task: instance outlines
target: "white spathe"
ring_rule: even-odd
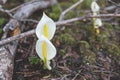
[[[100,8],[98,4],[94,1],[91,3],[91,9],[93,13],[99,12]]]
[[[102,25],[102,23],[101,19],[97,18],[95,21],[95,26],[101,27]]]
[[[41,38],[40,37],[38,41],[37,39],[36,46],[36,51],[39,57],[43,60],[44,60],[44,56],[45,57],[43,53],[43,48],[42,50],[43,46],[44,41],[46,44],[46,50],[47,54],[46,52],[47,56],[46,59],[49,60],[53,59],[55,57],[56,53],[56,49],[52,43],[45,37],[42,35]]]
[[[46,37],[44,33],[48,34],[47,38],[50,40],[52,39],[55,33],[56,27],[56,26],[55,22],[44,13],[43,14],[43,15],[36,28],[36,34],[38,38],[41,38],[41,35],[44,35]],[[46,30],[43,28],[47,27],[47,29]]]

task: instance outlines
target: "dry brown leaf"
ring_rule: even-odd
[[[60,41],[57,39],[55,42],[58,47],[60,45]]]
[[[12,31],[11,36],[14,36],[20,33],[20,28],[18,26],[16,29]]]

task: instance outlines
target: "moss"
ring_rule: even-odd
[[[0,25],[2,25],[5,21],[5,19],[4,18],[0,18]]]
[[[61,8],[65,10],[66,9],[72,5],[74,3],[68,2],[61,2],[60,4]],[[66,4],[67,4],[67,5],[66,6]]]
[[[90,50],[88,53],[84,53],[83,63],[84,62],[85,63],[94,64],[96,61],[96,57],[95,53],[91,52]]]
[[[75,3],[79,0],[70,0],[74,3]]]
[[[60,11],[57,5],[52,5],[51,8],[52,8],[50,13],[48,12],[50,17],[55,20],[58,20],[60,15]]]
[[[105,27],[106,25],[107,27],[105,28],[109,30],[113,29],[113,26],[111,24],[107,23],[103,23]]]
[[[66,50],[62,49],[58,52],[63,56],[64,56],[66,52]]]
[[[81,9],[90,9],[91,4],[92,0],[84,0],[81,5],[81,7],[80,5]]]
[[[75,17],[76,15],[74,11],[72,11],[68,12],[65,16],[65,19],[70,19]]]
[[[4,25],[2,24],[5,23],[5,18],[0,18],[0,26]],[[0,27],[0,34],[3,32],[2,27]]]
[[[86,41],[84,39],[83,41],[79,41],[79,45],[78,43],[80,51],[80,55],[83,59],[83,63],[94,64],[96,61],[96,56],[94,52],[90,50],[92,49],[91,48],[92,46]],[[95,47],[93,47],[93,48],[97,48]]]
[[[36,65],[37,64],[42,61],[41,60],[40,58],[39,60],[39,58],[35,56],[31,56],[30,58],[29,56],[29,60],[30,64]]]
[[[84,44],[85,48],[88,48],[86,49],[90,48],[90,46],[88,42],[86,41],[80,41],[80,44]]]
[[[60,11],[58,7],[58,5],[52,5],[50,8],[45,10],[45,11],[49,16],[50,17],[54,20],[57,21],[58,20],[60,15]]]
[[[67,33],[63,33],[65,34],[60,34],[58,37],[58,38],[60,41],[62,43],[66,45],[72,45],[75,41],[76,40],[72,37],[73,36]]]
[[[112,43],[114,42],[107,42],[106,45],[106,47],[108,51],[111,55],[120,56],[120,46],[117,46],[119,45]]]

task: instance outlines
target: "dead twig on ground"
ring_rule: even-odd
[[[75,78],[74,76],[72,80],[75,80],[81,72],[83,70],[79,70],[77,74],[76,73]]]

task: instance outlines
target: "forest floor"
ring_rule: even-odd
[[[113,22],[119,22],[120,20],[120,19],[112,19],[111,21],[104,23],[104,25],[100,30],[100,34],[96,34],[93,28],[90,20],[76,21],[76,22],[61,26],[56,26],[61,28],[57,30],[53,39],[52,42],[55,46],[57,50],[57,54],[55,58],[51,61],[52,70],[48,70],[43,68],[43,62],[37,55],[35,50],[35,46],[37,38],[35,34],[24,38],[19,40],[14,63],[14,69],[13,80],[120,80],[120,24],[116,25],[108,24]],[[53,16],[59,12],[53,13],[56,8],[54,6],[50,7],[48,8],[50,9],[44,10],[49,16],[54,18],[54,20],[58,20],[58,15],[57,18]],[[23,32],[30,30],[35,28],[37,24],[26,22],[27,23],[23,23],[26,27]],[[82,12],[77,10],[80,8],[76,8],[78,9],[71,11],[67,16],[66,14],[66,19],[79,16],[78,14],[76,15],[75,13],[79,13]],[[17,1],[13,0],[13,2],[17,2],[17,4],[13,4],[12,2],[8,1],[6,8],[10,8],[11,6],[13,7],[22,3],[24,2],[20,1]],[[71,4],[66,5],[66,3],[70,3],[68,2],[63,0],[59,3],[65,8],[70,5],[74,3],[74,0],[71,1]],[[42,13],[42,11],[38,11],[40,14],[39,18],[37,14],[32,15],[32,18],[37,19],[39,20]],[[3,15],[5,14],[0,14],[0,20],[2,15],[7,18],[9,16]],[[3,25],[10,19],[6,19]],[[80,15],[86,15],[82,13],[84,12],[84,10]],[[48,12],[50,11],[51,13]]]
[[[21,39],[19,42],[19,46],[18,46],[15,59],[15,63],[13,80],[119,80],[120,78],[120,65],[119,60],[117,63],[117,60],[113,58],[115,56],[112,56],[105,50],[104,49],[99,51],[99,50],[95,52],[89,45],[86,41],[90,41],[85,39],[85,34],[80,32],[82,31],[84,32],[84,28],[80,31],[78,30],[82,27],[77,25],[73,27],[69,26],[66,27],[65,30],[57,32],[56,33],[53,41],[52,41],[55,46],[57,49],[57,53],[56,57],[52,60],[52,64],[51,65],[53,69],[50,71],[43,68],[43,63],[39,58],[36,53],[35,48],[36,38],[35,40],[35,35],[27,37],[25,41],[25,39]],[[97,44],[96,42],[97,46],[100,46]],[[77,32],[72,32],[75,31]]]

